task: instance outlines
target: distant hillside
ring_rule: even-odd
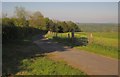
[[[118,30],[118,25],[116,24],[111,24],[113,23],[109,24],[105,23],[106,24],[102,23],[103,24],[99,23],[77,23],[78,27],[79,26],[82,31],[89,32],[117,32]]]

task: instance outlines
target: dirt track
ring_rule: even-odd
[[[54,54],[55,55],[51,57],[54,59],[59,60],[63,60],[69,64],[70,65],[79,69],[83,71],[89,75],[118,75],[118,61],[113,59],[109,58],[94,54],[89,52],[83,51],[78,50],[73,48],[67,47],[63,45],[56,42],[54,42],[50,40],[44,39],[40,39],[42,40],[37,40],[33,42],[35,43],[41,48],[42,48],[44,53],[50,54]]]

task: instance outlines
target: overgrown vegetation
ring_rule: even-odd
[[[13,20],[9,18],[5,18],[3,19],[2,28],[2,32],[3,44],[11,40],[20,39],[18,40],[25,38],[25,37],[37,34],[43,34],[47,32],[48,31],[38,29],[33,27],[28,27],[24,26],[26,27],[16,26],[14,22],[15,21],[11,21]]]

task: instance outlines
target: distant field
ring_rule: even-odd
[[[80,24],[76,24],[81,28],[82,31],[87,32],[118,32],[118,25],[117,24],[109,23],[78,23]]]
[[[74,46],[75,48],[79,48],[78,49],[87,51],[102,55],[109,57],[116,58],[118,58],[118,32],[77,32],[76,31],[75,36],[78,40],[79,39],[82,37],[86,37],[89,38],[89,35],[92,33],[93,37],[92,39],[92,43],[91,43],[86,46]],[[50,34],[47,34],[46,37],[49,37],[47,38],[52,39],[59,42],[64,43],[64,44],[69,46],[74,44],[70,43],[72,42],[67,40],[67,34],[69,33],[59,33],[58,35],[59,39],[55,39],[51,38],[54,36]],[[60,38],[64,38],[65,39],[60,39]]]

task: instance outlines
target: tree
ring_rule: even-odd
[[[18,26],[23,26],[21,27],[26,26],[28,26],[29,25],[27,20],[28,16],[28,14],[26,10],[24,9],[26,8],[20,7],[15,7],[15,15],[17,19],[15,20],[15,24]]]
[[[33,13],[32,17],[31,15],[30,18],[29,22],[30,26],[44,30],[46,30],[46,23],[43,15],[38,11],[34,13]]]
[[[62,22],[63,32],[69,32],[69,28],[67,27],[69,27],[67,23],[64,21]]]
[[[55,24],[51,19],[47,18],[45,18],[46,26],[46,27],[48,31],[52,31]]]
[[[22,18],[26,19],[28,15],[27,12],[24,7],[15,7],[15,14],[17,18]]]
[[[71,21],[67,21],[69,22],[65,22],[68,24],[69,28],[68,27],[69,31],[69,32],[73,30],[76,32],[81,31],[79,27],[73,22]]]

